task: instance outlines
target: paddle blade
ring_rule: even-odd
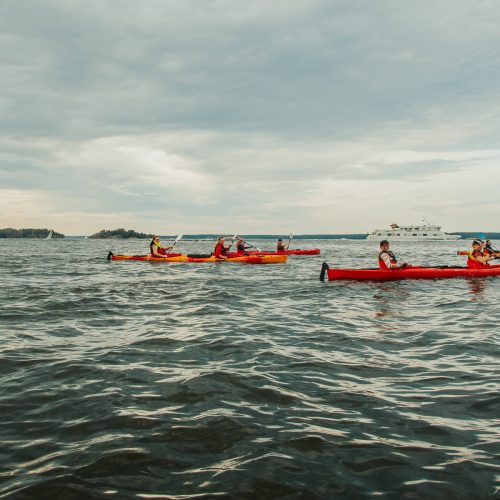
[[[329,268],[328,264],[325,262],[323,262],[322,267],[320,273],[320,281],[323,282],[325,281],[325,275],[326,275]]]
[[[175,240],[175,242],[176,242],[180,241],[183,237],[183,234],[179,234]]]

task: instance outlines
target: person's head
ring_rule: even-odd
[[[491,246],[491,240],[486,240],[485,243],[485,245],[489,246],[490,244]]]
[[[221,236],[220,238],[219,236],[218,243],[219,243],[223,244],[224,242],[225,241],[223,236]]]
[[[388,240],[382,240],[380,243],[380,248],[382,251],[386,251],[389,250],[390,246],[390,244]]]
[[[472,243],[472,247],[476,249],[480,249],[482,246],[482,241],[480,240],[474,240]]]
[[[284,241],[281,239],[282,238],[278,239],[278,243],[282,243]]]

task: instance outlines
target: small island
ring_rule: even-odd
[[[152,234],[140,233],[133,230],[127,230],[123,228],[112,230],[102,230],[90,236],[89,235],[89,239],[126,239],[133,238],[146,239],[154,237]]]
[[[26,228],[20,229],[8,228],[0,229],[0,238],[33,238],[42,239],[47,238],[50,234],[50,238],[63,238],[66,236],[53,230],[45,228]]]

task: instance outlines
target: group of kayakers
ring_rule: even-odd
[[[493,246],[490,240],[483,241],[479,239],[475,239],[472,243],[471,249],[466,255],[468,256],[467,263],[467,267],[474,268],[479,268],[489,266],[489,261],[499,257],[499,252]],[[382,240],[380,243],[380,251],[378,257],[379,268],[382,270],[399,269],[411,267],[406,263],[399,264],[394,254],[390,249],[390,244],[388,240]]]
[[[483,241],[479,239],[475,239],[472,243],[471,249],[467,254],[467,267],[477,268],[484,267],[489,265],[489,261],[498,257],[499,253],[492,245],[490,240]],[[380,251],[378,257],[378,262],[380,270],[399,269],[404,269],[410,267],[407,263],[398,263],[397,258],[390,248],[390,244],[388,240],[382,240],[380,243]],[[159,236],[154,236],[150,243],[150,253],[152,257],[161,258],[170,254],[173,246],[162,247]],[[234,241],[229,245],[225,245],[225,238],[222,236],[218,238],[214,248],[213,256],[220,259],[226,259]],[[241,238],[237,238],[236,243],[236,256],[243,256],[249,254],[248,250],[256,248]],[[285,245],[282,239],[278,239],[276,248],[278,253],[288,251],[289,244]]]
[[[154,236],[150,243],[150,253],[152,257],[162,258],[169,254],[173,246],[162,247],[159,236]],[[218,238],[213,251],[213,256],[217,258],[224,259],[228,257],[228,254],[234,241],[228,246],[225,245],[225,238],[222,236]],[[236,255],[241,256],[248,255],[248,250],[255,247],[244,240],[238,237],[236,244]],[[277,246],[277,252],[283,252],[288,250],[289,244],[285,245],[282,239],[278,239]]]
[[[229,252],[232,245],[225,246],[225,238],[220,236],[214,248],[213,256],[217,258],[227,258]],[[236,256],[242,256],[249,255],[248,250],[253,248],[254,250],[258,251],[255,247],[247,242],[241,238],[238,238],[236,244]],[[284,245],[282,239],[278,239],[277,246],[277,252],[282,252],[287,250],[289,245]]]

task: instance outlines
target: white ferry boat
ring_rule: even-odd
[[[460,239],[460,235],[447,234],[441,230],[441,226],[430,224],[425,218],[422,225],[400,226],[395,223],[391,224],[389,229],[376,229],[367,235],[367,239],[372,240],[372,239],[381,240],[385,239],[389,240],[404,241],[452,241]]]

